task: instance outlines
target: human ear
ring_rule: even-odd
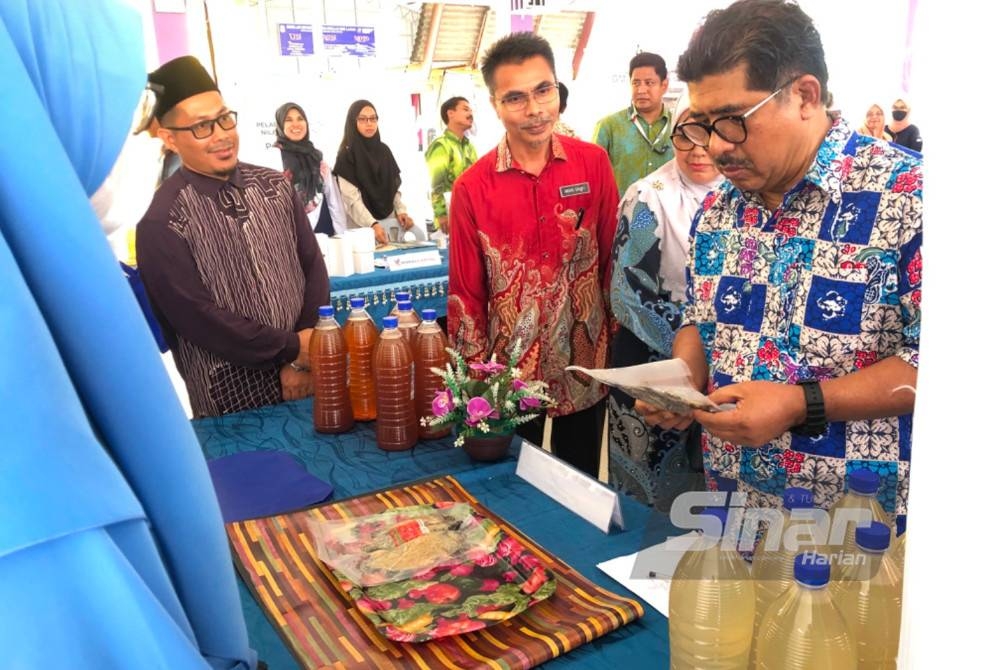
[[[172,132],[162,127],[157,129],[157,135],[168,149],[175,153],[179,153],[177,150],[174,136]]]
[[[822,89],[820,83],[816,77],[812,75],[802,75],[793,85],[793,92],[798,95],[799,99],[800,113],[803,119],[810,118],[817,114],[825,114],[825,107],[823,102]]]

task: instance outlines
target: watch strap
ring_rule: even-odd
[[[812,437],[822,435],[827,430],[827,424],[824,398],[818,381],[810,380],[797,383],[803,390],[806,402],[806,418],[804,422],[790,429],[792,433]]]

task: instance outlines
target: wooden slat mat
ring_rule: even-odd
[[[477,502],[453,477],[444,477],[291,513],[231,523],[226,526],[240,573],[302,667],[311,670],[359,668],[491,668],[497,670],[530,668],[629,623],[644,614],[640,603],[601,589]],[[306,519],[338,519],[369,515],[391,508],[449,500],[469,503],[482,515],[491,518],[535,554],[558,578],[557,590],[551,597],[515,617],[481,630],[421,643],[395,643],[384,638],[355,606],[317,556],[306,523]]]

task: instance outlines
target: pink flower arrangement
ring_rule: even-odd
[[[520,341],[514,344],[507,363],[498,362],[495,355],[488,361],[466,363],[457,351],[448,348],[452,361],[444,370],[437,368],[431,370],[443,379],[444,387],[438,391],[432,403],[433,416],[420,418],[424,426],[456,426],[458,435],[454,444],[460,447],[468,436],[505,435],[513,433],[517,426],[532,420],[555,403],[547,394],[547,385],[541,381],[527,381],[521,378],[521,370],[513,363],[520,360]]]

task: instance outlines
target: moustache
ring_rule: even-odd
[[[717,168],[721,170],[728,167],[734,167],[744,169],[752,167],[752,163],[746,160],[738,159],[734,157],[723,155],[725,156],[713,157],[712,159]]]
[[[226,142],[213,145],[209,148],[207,152],[212,155],[228,151],[235,151],[235,147],[234,143],[230,142]]]
[[[518,125],[519,129],[526,129],[535,127],[547,123],[552,123],[553,121],[552,117],[548,115],[539,115],[531,118],[531,120],[525,123]]]

